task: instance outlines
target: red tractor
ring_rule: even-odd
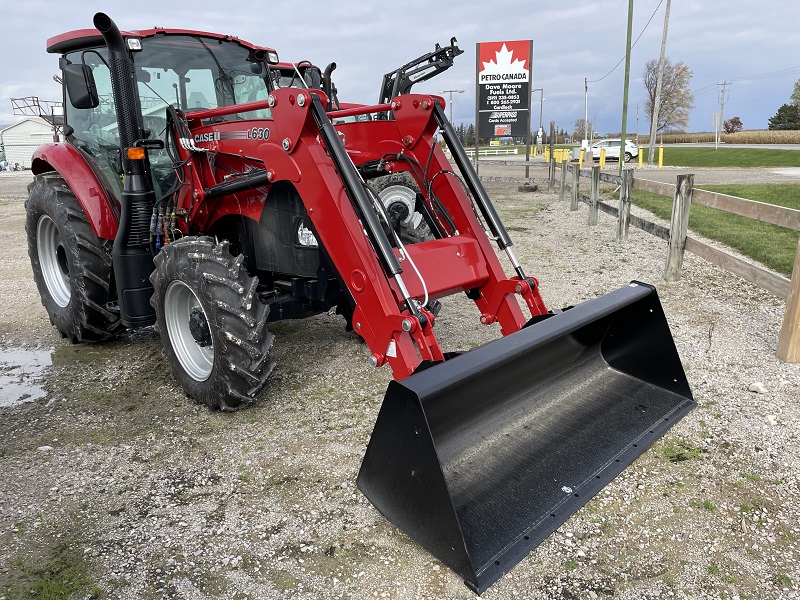
[[[394,373],[358,478],[360,488],[382,513],[462,576],[476,592],[488,588],[695,405],[655,289],[636,282],[593,301],[561,311],[547,310],[534,280],[517,260],[510,238],[446,117],[442,97],[409,93],[412,85],[447,68],[460,52],[454,41],[384,76],[378,105],[340,104],[331,77],[335,64],[322,71],[309,63],[280,63],[276,52],[226,35],[160,28],[121,33],[110,17],[98,12],[93,28],[66,33],[48,40],[48,52],[59,54],[63,73],[66,142],[43,145],[34,155],[27,213],[29,252],[41,299],[55,327],[72,342],[108,340],[126,328],[156,327],[173,372],[187,394],[213,408],[236,409],[263,392],[272,368],[270,321],[305,317],[335,308],[365,342],[372,366],[389,365]],[[481,323],[500,325],[503,338],[459,356],[444,352],[433,330],[442,297],[462,293],[474,301]],[[514,274],[508,277],[495,253],[495,244],[503,251]],[[452,157],[452,165],[436,140],[440,134]]]

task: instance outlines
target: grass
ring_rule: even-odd
[[[747,256],[787,276],[791,275],[800,234],[795,231],[700,205],[692,205],[689,218],[689,228],[705,237],[718,241],[738,250]],[[704,186],[705,189],[792,208],[800,209],[800,185],[744,185]],[[633,190],[633,203],[666,220],[671,220],[672,198],[640,190]]]
[[[58,542],[38,556],[16,556],[9,561],[6,581],[0,588],[0,594],[9,600],[25,598],[34,598],[38,600],[58,600],[72,598],[98,598],[103,594],[93,583],[87,572],[87,566],[82,549],[67,542]]]
[[[707,167],[800,167],[800,151],[757,148],[721,148],[717,149],[708,147],[672,147],[665,144],[663,154],[663,165],[668,166]],[[646,161],[648,149],[644,148],[643,160]]]
[[[703,451],[701,449],[692,447],[677,438],[669,438],[664,440],[661,452],[664,457],[670,462],[675,463],[683,462],[689,460],[699,457]]]

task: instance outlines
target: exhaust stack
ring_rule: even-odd
[[[133,328],[144,327],[155,323],[155,313],[149,302],[153,292],[149,277],[154,268],[149,242],[150,217],[156,200],[146,160],[130,160],[127,156],[127,149],[135,146],[141,137],[140,116],[140,106],[135,85],[134,66],[122,36],[114,21],[104,13],[99,12],[94,15],[94,25],[102,35],[108,49],[108,60],[118,125],[121,158],[125,174],[122,191],[120,220],[112,251],[112,258],[120,311],[120,318],[125,326]]]

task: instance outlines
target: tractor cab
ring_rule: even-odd
[[[230,36],[182,30],[153,29],[144,31],[122,33],[133,61],[136,97],[132,112],[143,137],[162,140],[164,149],[151,149],[148,154],[156,197],[165,196],[177,183],[173,166],[175,153],[167,133],[171,114],[229,106],[266,99],[270,88],[269,64],[278,62],[277,53],[271,49],[250,45]],[[118,108],[115,104],[107,48],[101,36],[94,30],[82,30],[64,34],[48,41],[48,52],[62,54],[61,63],[65,83],[64,100],[67,137],[74,146],[91,157],[102,172],[116,198],[120,196],[122,167],[119,157]],[[269,108],[226,116],[221,119],[262,119],[271,117]],[[89,81],[90,95],[97,98],[81,102]]]

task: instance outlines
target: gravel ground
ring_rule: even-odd
[[[384,520],[355,487],[355,477],[390,375],[387,369],[370,369],[366,350],[334,314],[275,325],[277,368],[262,399],[249,409],[232,414],[212,413],[186,399],[172,379],[155,334],[148,329],[102,345],[69,345],[49,324],[31,277],[23,228],[25,189],[30,173],[0,174],[0,414],[0,599],[43,597],[56,584],[77,589],[76,598],[474,598],[458,577]],[[516,184],[489,183],[489,191],[516,242],[521,262],[539,279],[546,304],[554,308],[597,297],[636,279],[656,284],[699,407],[482,596],[486,598],[800,598],[800,538],[798,480],[800,473],[800,365],[783,364],[774,357],[785,302],[688,253],[681,282],[662,282],[666,243],[632,228],[628,244],[614,243],[615,222],[601,212],[599,226],[588,228],[586,206],[574,213],[552,193],[518,193]],[[436,331],[447,349],[468,348],[498,335],[496,328],[479,326],[477,312],[459,297],[446,300]],[[501,167],[481,167],[483,176],[501,172]],[[758,381],[761,393],[748,391]]]

